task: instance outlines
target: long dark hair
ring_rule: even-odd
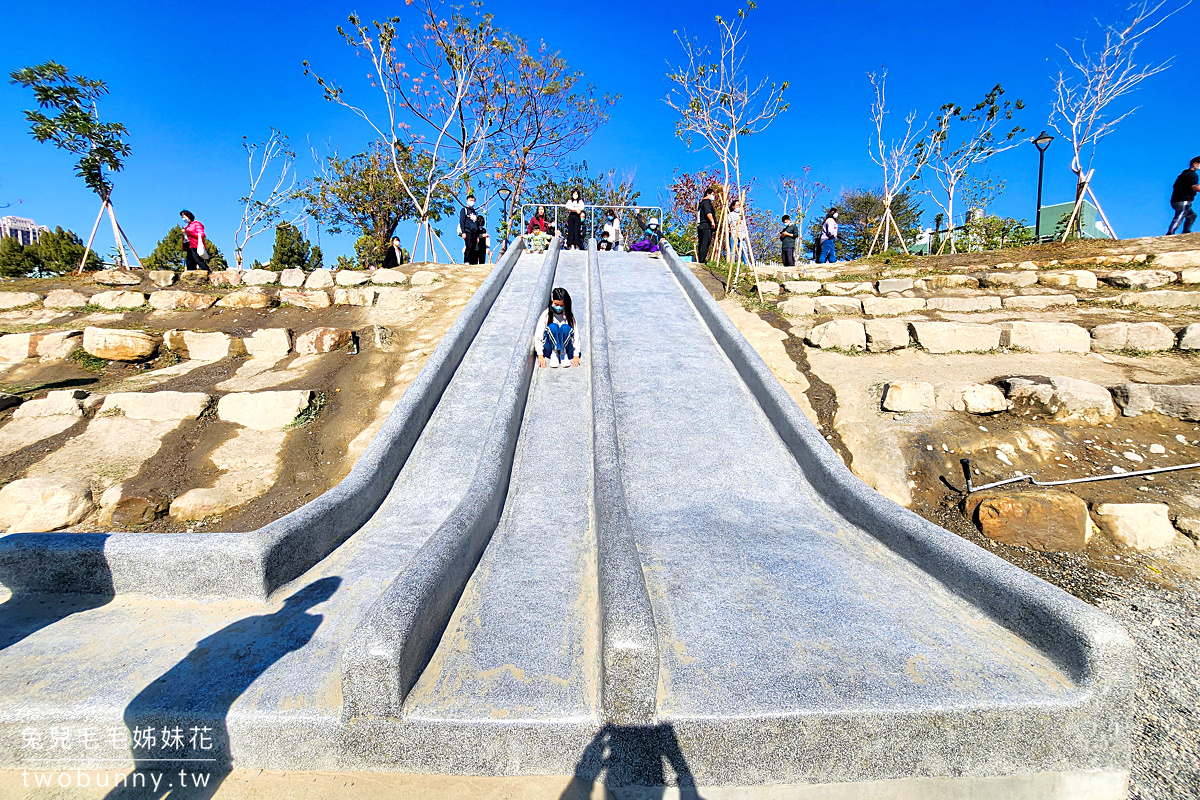
[[[563,314],[572,329],[576,328],[576,322],[573,314],[571,297],[568,291],[564,288],[560,287],[555,287],[552,292],[550,301],[547,306],[548,320],[552,322],[556,312],[552,307],[556,300],[561,303],[563,307]]]

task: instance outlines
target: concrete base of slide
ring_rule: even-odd
[[[110,781],[187,780],[178,770],[203,773],[231,797],[272,776],[312,772],[315,796],[355,797],[351,773],[378,773],[362,785],[409,787],[441,796],[589,797],[605,788],[618,797],[659,796],[841,798],[1124,798],[1130,759],[1131,643],[1114,623],[1084,604],[882,498],[852,476],[673,252],[658,260],[632,253],[560,252],[509,255],[477,295],[344,485],[263,533],[194,535],[164,543],[136,533],[111,537],[13,535],[0,539],[0,580],[13,592],[0,611],[0,791],[31,771],[59,776],[81,768]],[[570,290],[583,354],[579,368],[537,369],[529,352],[533,327],[553,285]],[[135,785],[109,796],[156,796]]]

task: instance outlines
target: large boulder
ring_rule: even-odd
[[[1176,269],[1200,267],[1200,250],[1155,254],[1153,262],[1155,267],[1160,267],[1164,269]]]
[[[275,299],[269,290],[262,287],[255,286],[237,290],[226,295],[217,301],[216,305],[220,307],[237,308],[269,308],[275,304]]]
[[[442,280],[442,276],[439,272],[425,270],[421,270],[413,273],[410,279],[411,286],[425,286],[434,284]]]
[[[862,301],[856,298],[835,296],[827,297],[815,297],[815,314],[820,315],[860,314],[862,310]]]
[[[933,385],[926,382],[894,381],[885,385],[882,398],[882,410],[893,412],[927,412],[935,409],[935,394]]]
[[[1029,270],[1017,272],[984,272],[974,275],[982,288],[1017,288],[1030,286],[1038,283],[1038,275],[1036,271]]]
[[[1178,346],[1180,350],[1185,350],[1189,351],[1200,350],[1200,323],[1193,323],[1186,326],[1179,332],[1178,341]]]
[[[915,283],[912,278],[900,277],[902,278],[890,278],[880,279],[876,284],[876,289],[880,295],[896,292],[902,292],[914,289]]]
[[[330,327],[319,327],[302,334],[295,339],[295,349],[298,354],[317,354],[331,352],[349,343],[352,339],[352,330]]]
[[[815,314],[815,300],[810,296],[797,296],[795,297],[790,297],[778,303],[778,307],[779,311],[787,315],[798,316],[806,316]]]
[[[373,306],[377,290],[373,287],[336,288],[334,292],[334,304],[367,307]]]
[[[918,345],[931,353],[974,352],[985,352],[993,350],[999,346],[1001,331],[998,327],[983,324],[927,321],[916,321],[908,323]]]
[[[31,305],[42,301],[42,295],[31,292],[16,292],[0,291],[0,310],[7,310]]]
[[[863,322],[858,320],[835,320],[815,326],[805,335],[805,341],[810,345],[821,349],[866,350],[866,336]]]
[[[377,269],[370,273],[370,281],[375,284],[382,285],[392,285],[401,284],[408,280],[408,276],[397,269]]]
[[[45,398],[24,402],[13,414],[13,419],[23,419],[53,416],[59,416],[82,417],[82,401],[87,393],[80,390],[56,390],[48,392]]]
[[[246,351],[241,339],[222,332],[211,332],[205,333],[187,330],[170,330],[164,336],[165,344],[169,350],[179,353],[185,357],[196,361],[211,362],[244,354]]]
[[[781,290],[779,282],[765,280],[761,280],[756,285],[756,289],[765,297],[777,298]]]
[[[1073,295],[1065,294],[1057,295],[1025,295],[1002,298],[1002,305],[1005,310],[1043,310],[1049,308],[1077,306],[1077,298]]]
[[[917,279],[914,288],[925,291],[933,291],[952,288],[979,288],[979,280],[973,276],[954,274],[948,275],[938,275]]]
[[[1200,385],[1167,385],[1136,383],[1126,383],[1112,387],[1112,393],[1124,416],[1133,417],[1146,413],[1155,412],[1161,415],[1193,422],[1200,421]]]
[[[0,363],[18,363],[34,356],[36,352],[36,346],[32,333],[19,333],[15,334],[0,335]]]
[[[279,282],[281,286],[289,288],[301,288],[305,283],[306,275],[303,269],[295,268],[289,268],[281,271],[279,275]]]
[[[88,296],[80,292],[69,289],[59,289],[48,292],[43,302],[44,307],[49,309],[66,310],[80,309],[86,306],[89,301]]]
[[[65,330],[61,331],[51,331],[31,335],[36,355],[40,357],[41,362],[61,361],[70,356],[73,352],[81,347],[82,341],[82,330]]]
[[[842,281],[840,282],[828,282],[823,284],[823,288],[828,292],[834,295],[847,296],[855,294],[874,294],[874,283],[867,281]]]
[[[236,287],[242,284],[243,273],[238,270],[224,270],[211,272],[208,278],[210,284],[217,287]]]
[[[151,270],[146,273],[148,278],[156,287],[164,288],[168,287],[175,283],[177,279],[177,273],[173,270]]]
[[[999,387],[989,384],[960,382],[935,387],[935,405],[939,410],[964,412],[974,414],[994,414],[1007,410],[1010,404]]]
[[[258,286],[273,285],[278,281],[279,273],[264,269],[252,269],[245,272],[242,278],[243,285],[252,286]]]
[[[1182,269],[1179,274],[1179,279],[1180,283],[1186,284],[1190,285],[1200,283],[1200,268],[1193,268],[1195,267]]]
[[[285,328],[258,329],[250,336],[243,339],[244,347],[251,357],[276,360],[285,356],[292,351],[292,336],[291,331]]]
[[[212,488],[196,488],[183,493],[171,502],[169,513],[171,517],[182,520],[197,520],[220,514],[245,502],[234,493],[224,489]]]
[[[133,286],[142,283],[142,275],[125,270],[104,270],[96,273],[93,277],[93,281],[102,285],[115,286]]]
[[[189,291],[163,290],[151,294],[149,300],[151,307],[159,311],[194,310],[201,310],[209,308],[218,300],[218,296]]]
[[[871,352],[885,352],[908,347],[910,340],[908,324],[902,320],[872,319],[862,321],[866,337],[867,350]]]
[[[1177,279],[1177,275],[1173,272],[1162,270],[1128,270],[1113,272],[1102,278],[1103,281],[1113,286],[1121,288],[1154,289],[1172,283]]]
[[[1113,420],[1117,415],[1117,410],[1109,391],[1101,385],[1063,376],[1047,377],[1010,377],[1001,381],[1014,414],[1033,415],[1052,421],[1065,422],[1079,422],[1096,425]]]
[[[126,361],[138,361],[151,358],[157,351],[162,338],[142,331],[88,327],[83,332],[83,348],[88,354],[105,360]]]
[[[317,269],[308,275],[304,285],[306,289],[310,290],[325,289],[333,287],[335,283],[332,270],[326,269]]]
[[[1086,290],[1095,290],[1098,285],[1096,273],[1085,270],[1063,270],[1038,274],[1038,284],[1049,287],[1076,288]]]
[[[335,273],[335,281],[336,285],[341,287],[356,286],[366,283],[370,280],[370,276],[368,272],[357,270],[340,270]]]
[[[1083,550],[1088,543],[1091,527],[1086,503],[1077,496],[1065,491],[1050,489],[1033,489],[1020,491],[989,490],[968,495],[964,503],[967,514],[989,539],[1009,545],[1027,547],[1038,551],[1071,552]]]
[[[1121,305],[1136,307],[1161,308],[1183,308],[1200,306],[1200,292],[1188,291],[1156,290],[1121,295],[1120,299]]]
[[[1036,353],[1070,352],[1085,353],[1091,350],[1091,337],[1086,329],[1071,323],[1036,322],[1022,321],[1008,321],[997,323],[1001,331],[1000,346],[1008,348],[1021,349]]]
[[[211,272],[207,270],[185,270],[180,273],[180,282],[185,285],[194,286],[200,286],[210,284],[210,278]]]
[[[138,419],[158,422],[197,419],[211,405],[212,399],[209,395],[198,392],[156,391],[152,392],[123,392],[108,394],[103,401],[99,413],[121,414],[132,419]]]
[[[861,301],[863,311],[869,316],[892,316],[912,313],[926,308],[926,300],[922,298],[892,297],[872,297],[863,297]]]
[[[256,430],[275,430],[285,428],[310,406],[313,398],[313,392],[305,390],[286,390],[245,393],[232,393],[224,396],[217,402],[217,414],[220,419]]]
[[[822,284],[818,281],[785,281],[782,285],[785,291],[794,294],[810,295],[815,294],[821,290]]]
[[[93,508],[88,482],[75,479],[43,478],[27,478],[13,481],[0,489],[0,528],[9,533],[44,532],[56,530],[80,522]]]
[[[98,293],[92,296],[90,301],[92,305],[107,310],[129,310],[139,308],[146,304],[146,295],[140,292],[113,290]]]
[[[323,290],[304,290],[284,289],[279,292],[279,301],[288,305],[313,310],[328,308],[331,304],[329,294]]]
[[[1140,323],[1116,322],[1096,326],[1091,330],[1092,346],[1094,350],[1106,352],[1117,351],[1125,349],[1152,352],[1171,350],[1175,344],[1175,335],[1171,329],[1159,322],[1144,322]]]
[[[1139,550],[1157,549],[1169,545],[1175,537],[1175,530],[1169,519],[1169,508],[1166,504],[1152,503],[1137,503],[1127,504],[1103,503],[1093,507],[1093,514],[1097,527],[1116,543]]]
[[[995,310],[1001,309],[1001,298],[994,296],[977,296],[973,297],[930,297],[927,301],[927,309],[936,311],[964,313]]]

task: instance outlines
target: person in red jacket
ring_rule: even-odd
[[[182,210],[180,214],[184,237],[184,243],[186,251],[185,270],[194,268],[208,271],[209,267],[207,260],[208,255],[205,245],[205,233],[203,224],[195,219],[194,215],[189,210]]]

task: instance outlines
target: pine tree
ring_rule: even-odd
[[[323,264],[323,255],[320,246],[314,245],[311,249],[307,262],[304,267],[306,271],[313,271],[322,268]]]
[[[309,259],[311,247],[299,229],[287,223],[277,226],[275,243],[269,267],[272,271],[279,271],[290,268],[304,268]]]
[[[75,233],[57,226],[54,231],[43,232],[38,241],[38,252],[41,262],[41,268],[49,272],[62,274],[77,268],[85,250],[83,240]],[[101,266],[100,258],[90,250],[85,268],[98,270]]]

